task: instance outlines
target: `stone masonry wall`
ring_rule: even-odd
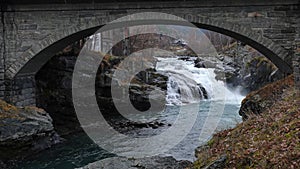
[[[7,102],[15,104],[16,106],[35,105],[36,105],[36,88],[35,77],[31,75],[27,76],[25,76],[17,77],[12,80],[6,81],[5,99]]]
[[[4,31],[3,27],[4,29],[3,20],[3,13],[1,8],[0,21],[0,99],[3,99],[4,97],[5,86],[4,81],[4,61],[5,49],[4,34],[3,29]]]
[[[217,21],[235,23],[242,25],[263,36],[273,41],[288,50],[290,50],[295,39],[296,31],[296,25],[300,10],[299,5],[270,5],[252,6],[250,5],[240,6],[204,7],[198,6],[190,2],[176,6],[174,2],[169,2],[169,4],[156,5],[154,4],[144,4],[144,6],[138,6],[135,4],[129,4],[117,6],[109,3],[106,7],[98,6],[93,6],[93,10],[89,10],[89,8],[82,10],[76,5],[63,6],[54,10],[49,9],[45,6],[40,9],[29,6],[25,7],[14,7],[8,8],[8,12],[5,12],[5,29],[10,30],[6,32],[7,42],[7,59],[6,63],[8,65],[6,72],[13,74],[17,72],[20,64],[24,64],[23,61],[29,59],[21,55],[26,51],[34,53],[47,45],[44,40],[48,38],[52,41],[58,36],[71,27],[78,26],[83,28],[92,23],[100,23],[104,24],[116,18],[137,12],[149,11],[158,12],[163,12],[172,14],[189,19],[189,17],[198,16],[212,18]],[[291,64],[292,62],[291,55],[290,58],[284,58]]]
[[[294,48],[296,49],[295,52],[293,65],[294,67],[294,72],[295,82],[296,90],[297,88],[299,95],[300,93],[300,18],[298,14],[298,18],[297,16],[295,20],[296,28],[297,28],[296,31],[295,45]]]
[[[262,4],[262,2],[253,5],[249,2],[241,1],[235,5],[229,4],[222,5],[196,2],[191,1],[183,2],[150,3],[146,2],[142,3],[127,3],[113,4],[109,3],[105,4],[76,4],[44,5],[8,6],[1,18],[1,24],[4,23],[3,28],[0,32],[5,38],[5,46],[2,45],[1,51],[5,48],[5,58],[3,52],[0,53],[1,61],[5,60],[5,77],[13,78],[20,69],[31,59],[32,55],[37,53],[41,50],[46,48],[56,40],[85,29],[107,23],[117,18],[138,12],[162,12],[176,15],[192,21],[195,16],[211,18],[218,22],[220,26],[228,27],[228,23],[238,24],[250,29],[252,32],[244,31],[251,37],[255,33],[265,38],[269,39],[273,43],[266,42],[262,40],[261,44],[271,48],[274,42],[287,51],[281,51],[281,49],[274,47],[274,52],[279,54],[287,52],[291,53],[282,59],[292,65],[293,55],[293,45],[299,34],[299,16],[300,7],[299,2],[290,0],[273,3]],[[34,97],[33,81],[27,80],[27,77],[19,77],[27,82],[20,85],[18,76],[12,83],[7,79],[6,99],[16,102],[20,105],[34,103],[33,99]],[[3,66],[0,65],[0,78],[3,82]],[[295,77],[298,85],[297,64],[294,64],[294,69],[296,73]],[[29,85],[24,90],[19,87],[25,84]],[[2,88],[0,79],[0,97]],[[50,51],[48,55],[56,54]],[[231,25],[234,30],[236,25]],[[13,87],[14,83],[18,86]],[[243,34],[243,30],[239,30]]]

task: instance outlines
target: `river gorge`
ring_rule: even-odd
[[[97,0],[1,0],[0,8],[0,169],[249,169],[300,168],[300,9],[300,0],[244,1],[240,0],[226,1],[166,0],[162,1],[118,0],[101,1]]]
[[[189,165],[196,160],[195,153],[196,148],[207,143],[213,133],[227,129],[233,128],[238,124],[242,122],[242,118],[239,114],[241,103],[248,92],[257,89],[263,85],[281,78],[282,76],[272,64],[247,46],[233,42],[233,46],[220,54],[201,56],[195,56],[189,49],[185,49],[182,44],[173,44],[173,48],[180,52],[175,55],[169,56],[159,55],[140,60],[134,59],[128,63],[134,70],[140,65],[150,65],[147,69],[136,74],[131,79],[128,91],[128,97],[130,102],[136,109],[149,115],[133,113],[126,114],[126,119],[121,115],[115,105],[115,99],[121,103],[124,98],[113,98],[112,93],[112,83],[120,84],[120,79],[114,77],[115,72],[124,69],[116,67],[127,57],[106,54],[98,69],[95,86],[97,102],[101,112],[109,124],[117,131],[125,135],[135,138],[144,138],[156,136],[171,129],[176,123],[181,114],[185,114],[181,120],[188,122],[176,129],[176,133],[184,133],[184,137],[173,147],[149,159],[145,158],[131,163],[141,163],[151,168],[157,166],[152,162],[156,160],[163,167],[172,165],[181,168]],[[35,78],[37,93],[37,106],[44,109],[50,115],[56,135],[56,143],[48,148],[30,156],[26,155],[20,160],[12,162],[11,167],[24,169],[39,168],[44,169],[59,168],[70,169],[83,167],[95,163],[96,168],[103,165],[107,168],[115,168],[111,165],[134,165],[123,159],[97,145],[82,129],[75,112],[72,97],[72,74],[81,48],[75,43],[53,57],[38,73]],[[116,147],[120,152],[132,154],[137,153],[134,147],[126,146],[131,144],[123,140],[124,147]],[[157,145],[150,147],[151,151],[162,151],[158,141]],[[121,142],[118,138],[111,137],[106,143]],[[170,142],[178,140],[177,134],[167,138]],[[171,44],[172,39],[165,40],[157,44],[166,43]],[[148,112],[150,106],[159,108]],[[237,54],[245,56],[242,58],[235,58]],[[129,119],[140,119],[140,121],[127,120]],[[187,127],[191,128],[185,134]],[[162,37],[154,36],[154,39]]]
[[[152,121],[158,122],[158,126],[153,127],[149,126],[143,127],[135,126],[130,130],[126,131],[126,134],[142,137],[149,137],[161,133],[174,123],[181,108],[188,112],[181,113],[189,113],[189,111],[197,111],[197,117],[192,129],[182,141],[176,146],[170,150],[160,155],[163,156],[172,156],[178,160],[184,160],[195,161],[194,150],[201,144],[200,140],[207,140],[212,135],[201,135],[204,138],[199,138],[205,122],[210,116],[219,120],[216,131],[218,131],[233,127],[242,120],[238,113],[241,101],[244,96],[240,94],[238,90],[234,91],[228,89],[223,81],[216,81],[213,67],[209,69],[203,68],[195,68],[194,63],[195,57],[185,60],[178,56],[173,58],[165,57],[157,57],[158,61],[155,70],[159,73],[168,77],[167,83],[166,100],[166,106],[164,111],[156,113],[157,117],[153,117]],[[31,160],[18,164],[24,168],[72,168],[81,167],[91,162],[105,158],[114,156],[96,145],[83,133],[79,133],[72,136],[67,136],[63,143],[43,152]],[[213,112],[215,107],[219,106],[224,108],[224,112]],[[201,101],[193,95],[195,89],[201,95]],[[196,83],[189,83],[192,79],[197,79]],[[180,92],[185,90],[187,95],[181,95]],[[205,127],[214,127],[215,123]],[[171,140],[176,138],[168,138]],[[200,104],[195,103],[200,101]],[[109,141],[114,142],[114,140]]]

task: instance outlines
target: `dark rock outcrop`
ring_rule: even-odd
[[[81,130],[80,124],[77,118],[72,100],[72,73],[76,62],[77,56],[67,52],[67,55],[61,54],[54,57],[40,70],[36,77],[37,89],[37,105],[48,111],[51,117],[52,117],[54,126],[60,135],[66,135]],[[129,97],[131,102],[135,108],[141,111],[148,110],[151,105],[149,101],[153,101],[153,104],[160,105],[165,103],[165,98],[163,98],[159,95],[153,95],[152,91],[156,89],[166,92],[168,79],[165,75],[159,74],[155,69],[150,68],[135,75],[128,85],[129,85]],[[124,58],[124,57],[105,55],[104,58],[99,67],[95,83],[97,101],[100,109],[105,109],[100,111],[106,113],[109,115],[113,116],[116,109],[114,109],[114,105],[111,94],[111,84],[112,80],[119,80],[117,79],[113,79],[113,75],[118,65]],[[130,66],[139,66],[140,62],[130,64]],[[123,98],[114,98],[118,100]],[[122,84],[118,82],[115,84]]]
[[[287,88],[293,85],[294,82],[292,74],[286,78],[273,83],[265,86],[258,90],[253,92],[249,93],[246,97],[242,102],[242,104],[239,113],[243,118],[243,120],[245,120],[250,117],[248,116],[256,115],[260,114],[268,108],[272,107],[272,105],[277,102],[275,101],[281,98],[282,93],[284,93],[286,89]]]
[[[133,169],[180,169],[184,169],[190,166],[191,166],[192,163],[188,161],[178,161],[172,157],[161,157],[156,156],[152,157],[148,157],[139,159],[120,157],[110,158],[95,162],[87,165],[87,166],[80,168],[81,169]]]
[[[207,164],[199,164],[199,160],[198,159],[198,164],[196,164],[195,163],[194,168],[213,169],[221,169],[225,168],[226,161],[227,157],[226,154],[222,154],[224,155],[220,155],[219,158],[216,159],[211,161],[208,163],[207,162],[208,159],[205,159]],[[207,144],[200,146],[195,149],[195,156],[197,159],[202,158],[203,152],[208,152],[206,151],[210,148],[209,143],[210,145],[209,141]],[[198,167],[195,167],[196,166]]]
[[[221,156],[219,159],[218,159],[214,161],[210,164],[207,166],[203,168],[205,169],[224,169],[226,163],[226,159],[227,159],[226,155]]]
[[[241,66],[232,66],[235,68],[237,67],[236,71],[225,71],[227,76],[228,82],[230,82],[233,86],[237,86],[239,85],[249,91],[253,91],[258,89],[269,83],[273,82],[282,78],[283,78],[283,74],[270,61],[263,56],[257,56],[253,57],[249,60],[243,63],[238,60],[236,64]]]
[[[5,102],[0,99],[0,161],[6,162],[12,160],[25,157],[42,150],[50,147],[54,144],[58,143],[62,140],[60,138],[54,130],[54,128],[52,124],[52,120],[48,113],[43,110],[35,107],[30,107],[18,108]]]
[[[236,88],[237,86],[241,86],[245,93],[257,90],[267,84],[281,79],[285,76],[279,70],[273,63],[249,46],[245,46],[234,43],[229,48],[222,52],[217,56],[201,56],[195,60],[195,67],[202,68],[215,68],[216,79],[224,81],[229,87]]]
[[[36,76],[37,92],[37,106],[43,108],[49,113],[53,120],[53,124],[55,128],[60,135],[64,135],[69,134],[76,131],[81,130],[73,105],[72,96],[72,75],[76,60],[77,57],[73,55],[61,57],[62,56],[56,56],[49,61],[38,73]]]

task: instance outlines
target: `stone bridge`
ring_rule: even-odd
[[[300,4],[299,0],[271,0],[267,1],[255,0],[246,1],[242,0],[229,0],[231,1],[217,0],[208,1],[200,0],[187,0],[183,1],[169,0],[154,1],[144,2],[132,0],[122,2],[114,0],[103,2],[96,0],[46,0],[42,1],[32,0],[1,0],[0,46],[0,97],[10,102],[20,106],[27,105],[35,105],[35,84],[34,75],[54,54],[61,50],[69,44],[92,34],[103,25],[117,18],[130,14],[141,12],[162,12],[175,15],[183,18],[194,24],[198,27],[221,33],[237,39],[251,46],[269,58],[283,73],[290,74],[294,72],[296,81],[300,81],[299,73],[300,9]]]

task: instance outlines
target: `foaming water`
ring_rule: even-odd
[[[223,81],[216,81],[216,75],[213,68],[195,68],[193,59],[187,61],[181,60],[177,57],[156,57],[159,61],[156,65],[156,70],[168,76],[169,78],[167,85],[167,95],[166,100],[169,105],[180,105],[190,103],[194,103],[204,99],[206,93],[208,99],[214,101],[224,101],[230,103],[240,103],[244,96],[240,94],[239,90],[233,91],[228,89]]]
[[[200,145],[205,143],[208,139],[212,137],[212,134],[218,131],[233,127],[242,121],[240,116],[238,114],[241,102],[244,96],[240,94],[240,89],[233,90],[229,90],[223,81],[216,80],[216,75],[213,68],[198,68],[194,67],[194,60],[181,60],[177,57],[169,58],[156,57],[159,61],[156,66],[156,69],[169,77],[168,84],[166,102],[170,105],[169,109],[173,109],[168,113],[168,118],[172,119],[176,118],[177,114],[174,114],[174,109],[184,106],[188,109],[192,110],[197,106],[199,105],[198,110],[198,115],[194,126],[183,140],[176,146],[162,155],[171,155],[178,159],[190,160],[191,161],[195,160],[194,153],[195,148]],[[206,98],[204,97],[206,93]]]

